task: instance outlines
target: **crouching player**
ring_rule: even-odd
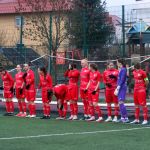
[[[99,95],[100,91],[99,87],[101,78],[101,76],[100,72],[99,72],[96,64],[90,64],[89,69],[90,67],[90,79],[86,89],[85,88],[85,92],[89,92],[88,93],[89,109],[91,117],[88,119],[86,120],[89,121],[94,121],[95,119],[95,109],[98,115],[98,119],[95,121],[100,122],[103,120],[101,110],[99,105],[98,107]]]
[[[139,121],[140,111],[140,106],[142,107],[143,111],[144,120],[142,124],[144,124],[142,125],[148,124],[148,110],[146,102],[146,86],[147,86],[149,82],[147,77],[146,72],[141,69],[140,63],[137,63],[134,67],[133,75],[134,77],[135,82],[134,89],[134,96],[135,112],[135,120],[132,122],[131,123],[137,124],[141,121]]]
[[[119,73],[117,69],[114,68],[114,66],[113,62],[109,62],[108,65],[108,69],[104,71],[103,76],[103,81],[106,87],[105,94],[107,106],[108,116],[108,118],[104,121],[108,122],[110,121],[117,122],[118,118],[118,113],[119,109],[118,104],[118,99],[116,95],[114,95],[114,92],[117,86],[118,73]],[[113,121],[111,116],[112,116],[111,104],[114,103],[114,107],[115,111],[114,114],[114,118]]]
[[[25,81],[25,95],[28,102],[29,115],[27,117],[33,118],[36,117],[36,107],[34,102],[36,97],[35,81],[35,78],[34,73],[30,68],[30,64],[24,64],[24,71],[25,69],[26,73],[24,73],[23,77]]]
[[[69,99],[70,103],[71,117],[70,115],[69,120],[76,120],[79,118],[77,117],[78,111],[78,107],[77,103],[78,99],[78,82],[80,73],[79,72],[76,68],[76,64],[69,64],[69,68],[65,73],[65,77],[68,77],[69,78],[68,91]]]
[[[126,97],[127,85],[127,71],[125,61],[123,59],[119,59],[118,58],[117,63],[119,70],[119,72],[117,84],[117,87],[114,92],[115,95],[118,96],[119,105],[120,109],[121,117],[120,122],[125,123],[129,122],[128,118],[127,113],[126,107],[124,103]]]
[[[14,104],[12,100],[13,96],[13,92],[14,94],[13,89],[14,81],[12,77],[4,68],[0,68],[1,77],[3,82],[4,93],[4,97],[6,101],[6,114],[4,115],[8,116],[12,116],[14,112]]]
[[[45,67],[42,67],[38,68],[38,70],[40,81],[38,88],[38,89],[42,88],[42,94],[43,110],[43,117],[40,119],[49,119],[50,117],[50,104],[52,96],[52,78],[47,72]]]
[[[63,84],[60,84],[56,85],[53,89],[53,93],[55,96],[57,100],[57,106],[59,115],[60,116],[55,119],[61,120],[66,118],[67,112],[67,105],[68,93],[68,89],[67,85]]]
[[[17,65],[16,70],[17,70],[17,74],[15,75],[15,79],[14,88],[16,92],[16,98],[18,99],[18,103],[19,113],[15,116],[20,117],[26,117],[26,110],[25,95],[25,89],[24,84],[25,86],[23,75],[25,74],[21,71],[22,69],[20,65]]]

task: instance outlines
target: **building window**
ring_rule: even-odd
[[[16,24],[16,27],[20,27],[21,25],[21,16],[16,16],[15,20]]]

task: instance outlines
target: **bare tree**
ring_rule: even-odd
[[[26,12],[27,15],[26,15],[24,23],[24,30],[23,28],[24,37],[25,39],[29,39],[32,41],[36,41],[40,43],[41,43],[42,46],[46,46],[48,50],[52,47],[52,52],[55,53],[62,43],[67,39],[68,35],[65,29],[64,23],[66,16],[66,14],[70,8],[69,1],[70,0],[24,0],[24,2],[22,2],[19,0],[18,1],[18,6],[17,11],[20,12]],[[52,37],[51,37],[51,33],[50,20],[52,16]],[[51,44],[51,40],[52,38],[52,45],[49,44]]]

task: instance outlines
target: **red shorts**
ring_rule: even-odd
[[[83,99],[87,99],[88,97],[88,92],[85,93],[83,89],[80,89],[80,98]]]
[[[68,86],[68,99],[71,100],[77,101],[78,99],[78,86],[76,85],[72,85],[74,86]]]
[[[98,91],[93,95],[91,91],[88,91],[88,101],[93,103],[94,102],[98,102],[99,101],[99,97],[100,91]]]
[[[138,90],[134,90],[134,104],[137,105],[145,106],[146,104],[146,90],[144,89],[140,89]]]
[[[114,91],[116,90],[113,89],[111,90],[107,90],[105,91],[106,103],[113,103],[118,104],[118,97],[114,95]]]
[[[48,98],[48,94],[47,90],[42,90],[42,101],[43,103],[47,103],[51,102],[51,98],[50,101]]]
[[[5,91],[4,89],[4,98],[8,99],[11,98],[9,99],[13,98],[13,93],[10,91]]]
[[[24,88],[22,94],[20,94],[20,88],[16,88],[16,98],[19,99],[24,99],[25,97],[25,90]]]
[[[25,94],[27,101],[35,101],[36,97],[36,91],[34,90],[26,90]]]

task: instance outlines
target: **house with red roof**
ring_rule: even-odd
[[[20,33],[21,27],[20,29],[21,21],[21,17],[22,15],[24,19],[23,22],[24,22],[23,29],[27,28],[26,27],[26,22],[28,18],[33,16],[40,11],[39,9],[37,10],[30,6],[25,2],[27,0],[0,0],[0,47],[15,47],[19,42],[20,44]],[[60,0],[55,7],[53,5],[53,8],[50,2],[46,3],[45,6],[42,4],[41,5],[41,11],[45,13],[45,18],[48,20],[49,20],[49,12],[54,11],[56,12],[61,9],[64,10],[66,10],[71,9],[71,5],[68,4],[68,0]],[[38,40],[34,40],[23,36],[23,44],[26,46],[35,46],[38,52],[42,55],[42,53],[45,53],[45,51],[43,51],[43,48],[40,49],[42,42],[41,44],[40,39]],[[55,34],[55,27],[53,27],[53,31]],[[47,26],[49,26],[49,21],[46,21],[48,22]]]

